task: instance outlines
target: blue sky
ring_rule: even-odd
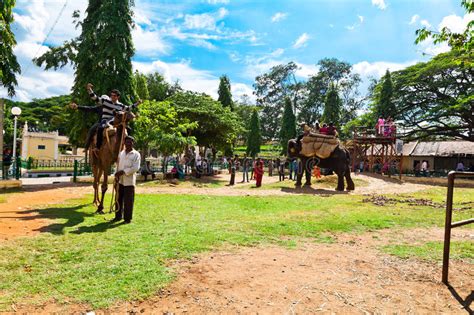
[[[397,70],[447,50],[446,45],[436,46],[429,42],[419,45],[414,44],[416,29],[426,26],[435,31],[445,25],[455,30],[462,29],[467,22],[473,19],[473,15],[465,15],[459,1],[449,0],[414,1],[406,0],[355,0],[351,1],[293,0],[267,1],[223,0],[168,1],[136,0],[134,10],[136,26],[133,32],[136,54],[133,60],[134,68],[144,72],[159,71],[170,81],[179,80],[184,88],[208,93],[216,97],[219,75],[226,74],[230,77],[235,99],[244,94],[251,94],[255,76],[267,71],[274,65],[294,61],[300,66],[298,75],[302,80],[318,71],[316,64],[321,58],[333,57],[350,62],[366,82],[369,77],[380,77],[386,69]],[[17,0],[13,29],[18,42],[15,50],[23,69],[15,99],[24,101],[68,93],[73,81],[73,70],[70,66],[58,71],[46,71],[31,64],[30,60],[47,49],[45,45],[56,45],[79,34],[70,21],[73,10],[84,12],[88,0]],[[5,91],[0,91],[0,95],[6,95]]]

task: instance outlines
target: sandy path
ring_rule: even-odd
[[[300,188],[264,189],[255,188],[255,182],[247,183],[244,184],[237,182],[235,186],[224,186],[216,188],[198,187],[180,187],[172,184],[168,185],[144,186],[138,187],[138,191],[144,193],[168,193],[172,194],[176,192],[177,187],[179,187],[179,192],[187,194],[196,194],[215,195],[234,196],[247,195],[256,196],[275,195],[304,194],[370,194],[377,193],[381,194],[404,193],[414,192],[432,187],[425,185],[400,182],[395,179],[389,179],[378,176],[357,175],[356,177],[368,183],[368,186],[358,187],[352,192],[338,192],[331,188],[321,188],[314,184],[311,188],[304,187]],[[268,177],[263,178],[263,185],[278,182],[278,176]],[[220,181],[227,183],[229,182],[229,175],[225,174],[221,174],[214,177]]]

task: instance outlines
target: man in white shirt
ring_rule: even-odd
[[[118,169],[114,176],[119,180],[118,199],[118,208],[115,217],[113,221],[119,221],[123,218],[125,223],[130,223],[132,219],[136,180],[136,174],[140,167],[140,159],[141,161],[140,153],[133,149],[134,139],[130,136],[125,137],[125,149],[120,152],[119,159]]]

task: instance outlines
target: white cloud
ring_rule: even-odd
[[[364,16],[358,15],[358,16],[360,23],[363,23],[364,21]]]
[[[143,29],[138,23],[132,31],[132,36],[134,44],[136,49],[137,55],[150,56],[154,56],[160,54],[165,54],[169,52],[169,47],[163,40],[160,35],[158,31],[148,30]]]
[[[371,62],[365,61],[359,62],[353,65],[353,69],[355,73],[357,73],[366,78],[371,77],[379,78],[383,76],[388,68],[390,72],[395,71],[401,70],[418,62],[415,59],[414,61],[410,61],[402,63],[386,62],[382,61],[376,62]]]
[[[463,32],[467,26],[470,21],[474,20],[474,13],[470,13],[463,16],[451,15],[445,16],[439,24],[438,23],[437,30],[440,31],[445,27],[449,28],[452,32],[457,33]],[[433,40],[430,38],[421,43],[420,45],[422,53],[427,55],[434,56],[441,53],[448,52],[450,49],[449,45],[445,42],[438,44],[434,44]],[[429,23],[425,24],[423,19],[420,24],[428,27],[432,26]]]
[[[208,71],[194,69],[189,60],[185,60],[175,63],[167,63],[160,60],[147,63],[143,62],[132,62],[134,69],[144,73],[148,73],[157,71],[163,75],[168,82],[174,82],[178,80],[184,89],[197,92],[205,93],[217,99],[218,95],[217,91],[219,83],[219,78]],[[238,82],[234,82],[232,85],[233,98],[238,98],[245,93],[252,97],[252,88],[246,84]]]
[[[220,8],[217,12],[211,13],[196,14],[194,15],[186,14],[184,17],[184,26],[189,29],[199,29],[214,30],[217,28],[216,23],[227,15],[229,11],[224,8]]]
[[[271,20],[273,23],[278,22],[285,19],[287,17],[287,13],[278,12],[272,16]]]
[[[284,52],[285,50],[281,48],[279,48],[277,49],[270,54],[273,57],[277,57],[281,56]]]
[[[418,14],[414,14],[416,15],[413,15],[409,23],[409,25],[412,25],[416,23],[420,17]]]
[[[310,39],[309,35],[306,33],[304,33],[299,37],[298,38],[293,45],[293,48],[297,49],[301,47],[304,47],[309,39]]]
[[[231,1],[229,0],[208,0],[208,3],[211,4],[227,4]]]
[[[372,0],[372,5],[376,6],[380,9],[382,10],[386,9],[387,5],[386,5],[384,0]]]
[[[460,33],[464,31],[465,30],[467,25],[470,21],[474,20],[474,13],[470,13],[465,15],[463,16],[465,17],[456,16],[458,15],[453,15],[445,16],[441,22],[438,27],[438,30],[440,30],[444,27],[445,27],[449,28],[452,32],[456,33]]]
[[[420,21],[420,24],[423,26],[428,28],[432,26],[431,25],[426,19],[424,19]]]
[[[307,79],[311,76],[316,74],[319,70],[319,67],[315,65],[298,63],[296,61],[298,68],[295,73],[296,75],[297,76],[302,78]]]
[[[364,16],[358,15],[357,15],[359,22],[360,23],[353,23],[355,24],[345,26],[346,29],[350,31],[351,31],[362,25],[364,21]]]

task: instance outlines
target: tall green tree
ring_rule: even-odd
[[[137,71],[135,71],[134,76],[134,80],[136,93],[140,99],[145,100],[149,100],[150,98],[150,94],[148,88],[147,77],[143,74],[142,74]]]
[[[474,48],[474,20],[471,20],[467,25],[466,29],[463,32],[459,33],[454,32],[447,27],[443,27],[439,32],[430,30],[426,27],[417,30],[416,33],[417,37],[415,42],[418,44],[430,38],[433,39],[435,44],[446,42],[453,50],[458,50],[465,53],[472,52]],[[474,2],[471,0],[462,0],[461,4],[465,9],[468,14],[474,12]]]
[[[150,148],[157,148],[159,152],[166,156],[183,152],[188,145],[195,145],[195,137],[189,135],[190,131],[197,127],[197,122],[189,122],[187,118],[181,119],[176,110],[169,101],[158,102],[154,101],[146,101],[141,104],[139,108],[139,114],[135,122],[135,130],[134,135],[136,142],[136,147],[141,151],[143,160],[148,154]]]
[[[360,75],[353,73],[352,65],[350,63],[333,58],[325,58],[318,61],[319,70],[317,74],[310,76],[306,86],[306,96],[301,103],[300,109],[298,113],[298,119],[307,123],[313,124],[317,121],[321,120],[322,117],[327,94],[332,84],[339,91],[342,104],[338,123],[344,125],[350,120],[355,118],[357,110],[361,108],[364,100],[360,95],[358,87],[361,81]]]
[[[262,127],[262,135],[265,139],[270,140],[278,137],[278,130],[279,130],[286,98],[289,98],[293,109],[296,111],[303,97],[305,90],[305,85],[303,81],[297,79],[296,74],[298,67],[293,61],[289,63],[275,66],[271,68],[269,72],[256,77],[254,85],[255,93],[257,97],[257,105],[262,107],[261,121]]]
[[[176,93],[167,100],[175,107],[180,119],[188,119],[191,123],[195,121],[198,125],[197,129],[189,130],[189,135],[195,137],[198,145],[219,150],[223,150],[234,143],[238,135],[243,131],[243,126],[237,114],[233,112],[227,107],[223,107],[221,103],[204,94],[187,91]]]
[[[394,101],[401,120],[401,133],[408,139],[433,139],[443,137],[455,138],[474,141],[474,58],[473,54],[459,50],[452,50],[451,52],[440,54],[427,62],[422,62],[399,71],[393,72],[392,77],[394,88]]]
[[[337,88],[335,84],[331,83],[328,92],[327,92],[324,106],[324,110],[322,118],[325,123],[334,123],[336,127],[340,125],[340,119],[342,103],[340,98],[338,92]]]
[[[158,101],[164,101],[167,97],[171,96],[171,86],[160,73],[156,72],[152,72],[146,76],[150,99]]]
[[[260,122],[258,114],[258,111],[254,109],[250,120],[250,126],[247,138],[247,146],[246,151],[247,155],[252,157],[255,158],[260,151],[261,142],[262,142]]]
[[[11,97],[15,95],[15,87],[17,84],[16,74],[20,74],[21,69],[16,57],[13,53],[13,48],[16,44],[15,38],[10,26],[13,21],[13,14],[12,10],[15,5],[15,0],[2,0],[0,3],[0,85],[7,88],[8,94]]]
[[[382,78],[381,83],[381,87],[380,91],[377,96],[377,99],[375,107],[376,113],[376,118],[381,116],[385,118],[389,117],[396,118],[397,114],[395,105],[393,101],[393,84],[389,70],[387,70],[385,75]]]
[[[112,89],[118,89],[121,93],[121,100],[125,103],[130,103],[132,98],[136,98],[134,89],[131,59],[134,54],[134,48],[131,35],[131,29],[133,25],[131,5],[133,5],[133,0],[91,0],[86,11],[86,18],[80,23],[77,11],[73,15],[76,25],[82,29],[80,36],[64,43],[62,46],[53,48],[38,58],[34,60],[37,65],[45,65],[46,69],[62,67],[68,63],[72,63],[75,69],[75,80],[72,89],[72,95],[75,101],[82,104],[92,104],[86,91],[85,87],[88,82],[92,82],[97,93],[106,94]],[[89,118],[80,112],[76,112],[73,119],[74,123],[69,135],[70,143],[78,145],[83,144],[87,130],[96,118]]]
[[[232,100],[231,87],[230,80],[227,75],[224,75],[220,77],[220,81],[218,89],[218,101],[225,107],[229,107],[231,111],[234,111],[234,105]]]
[[[284,108],[280,132],[280,143],[283,153],[285,153],[287,149],[288,140],[296,138],[296,118],[293,112],[291,101],[289,98],[286,98]]]

